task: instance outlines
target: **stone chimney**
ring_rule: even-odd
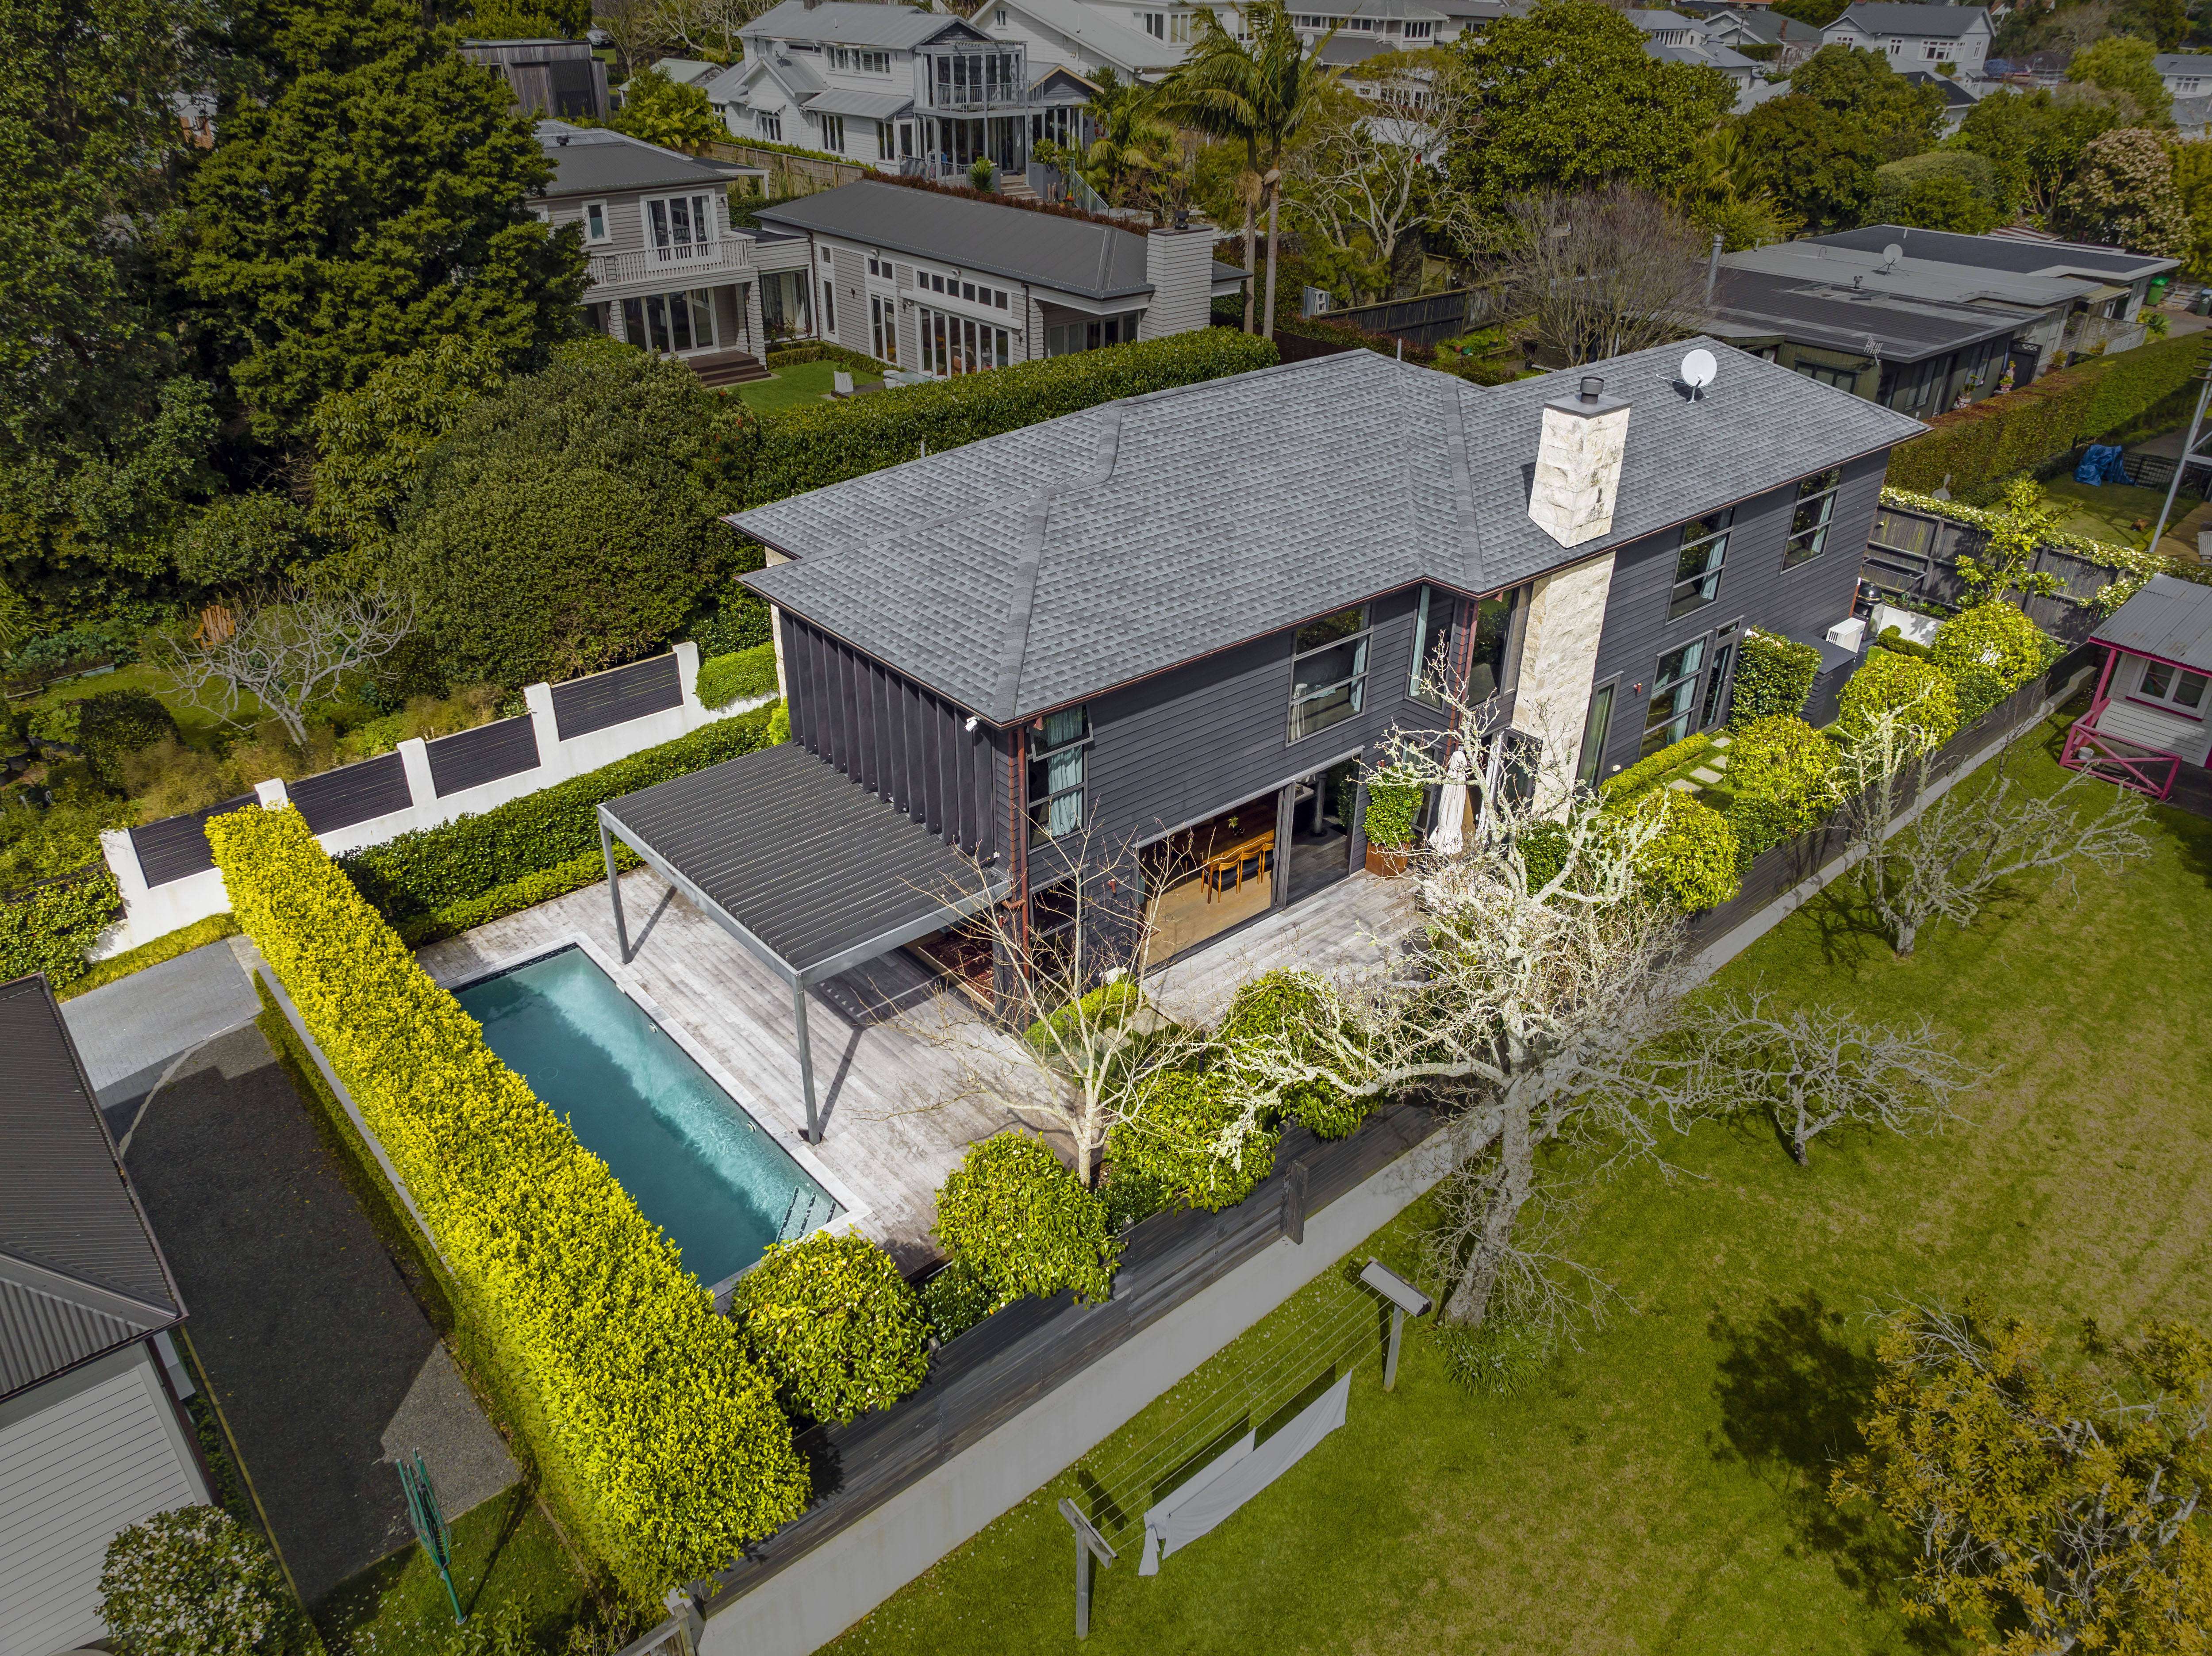
[[[1606,397],[1601,377],[1585,375],[1576,397],[1548,402],[1544,407],[1542,433],[1528,507],[1530,519],[1564,548],[1571,548],[1609,532],[1621,470],[1630,408],[1626,401]]]

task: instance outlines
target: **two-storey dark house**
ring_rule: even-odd
[[[961,914],[1008,901],[1036,938],[1066,923],[1070,878],[1085,871],[1153,923],[1157,960],[1342,878],[1359,852],[1358,764],[1394,723],[1437,722],[1418,667],[1441,659],[1492,705],[1495,726],[1571,756],[1590,781],[1725,716],[1738,643],[1748,627],[1815,641],[1847,618],[1889,448],[1923,428],[1917,422],[1722,346],[1717,379],[1698,395],[1680,381],[1686,347],[1668,347],[1494,388],[1358,351],[1146,395],[1040,423],[733,516],[770,561],[746,583],[772,603],[793,741],[603,807],[603,822],[784,973],[798,994],[872,954],[910,945],[984,991],[994,962],[960,931]]]

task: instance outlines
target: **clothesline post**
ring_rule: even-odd
[[[1091,1596],[1091,1567],[1094,1556],[1101,1567],[1110,1567],[1117,1555],[1071,1500],[1063,1496],[1058,1502],[1058,1508],[1074,1532],[1076,1586],[1075,1629],[1078,1639],[1088,1638]]]
[[[1408,1315],[1419,1316],[1428,1313],[1433,1303],[1430,1297],[1370,1258],[1360,1274],[1359,1281],[1382,1295],[1391,1306],[1391,1319],[1382,1388],[1387,1392],[1394,1390],[1405,1321]]]

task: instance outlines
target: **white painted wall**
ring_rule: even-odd
[[[1446,1134],[1438,1134],[1306,1220],[1302,1246],[1283,1238],[924,1478],[707,1622],[699,1656],[805,1656],[850,1625],[1110,1435],[1236,1336],[1270,1313],[1413,1201],[1445,1172]]]
[[[538,767],[449,795],[438,796],[432,786],[426,743],[414,738],[398,744],[413,804],[408,808],[318,836],[324,849],[334,857],[491,809],[698,730],[708,723],[766,706],[772,697],[752,698],[713,711],[699,702],[696,691],[699,662],[697,646],[688,640],[675,646],[683,701],[678,707],[565,740],[558,736],[550,684],[529,685],[524,692],[540,752]],[[88,954],[94,960],[106,958],[230,908],[219,870],[149,889],[128,832],[115,829],[101,834],[103,854],[119,886],[125,913]],[[288,800],[282,781],[257,784],[264,804],[279,807]]]
[[[1147,276],[1155,288],[1139,325],[1139,337],[1146,340],[1210,326],[1212,252],[1218,233],[1212,226],[1179,232],[1155,227],[1146,238]]]

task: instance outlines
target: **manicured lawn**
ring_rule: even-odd
[[[2156,523],[2165,500],[2165,490],[2116,483],[2086,485],[2075,482],[2069,476],[2049,481],[2045,486],[2047,498],[2067,514],[2059,525],[2063,531],[2138,549],[2147,545],[2150,525]],[[2179,504],[2178,513],[2185,513],[2195,503],[2185,496]],[[2134,527],[2140,519],[2143,528]]]
[[[1225,1525],[1139,1579],[1133,1550],[1096,1580],[1092,1652],[1743,1653],[1950,1651],[1948,1635],[1900,1617],[1890,1584],[1902,1566],[1893,1536],[1830,1508],[1824,1494],[1833,1458],[1849,1452],[1872,1380],[1870,1313],[1905,1298],[1984,1294],[1999,1309],[2130,1327],[2153,1312],[2212,1322],[2212,1001],[2202,974],[2203,938],[2212,935],[2212,823],[2160,811],[2153,858],[2116,880],[2085,877],[2078,903],[2023,890],[1966,931],[1939,925],[1910,961],[1895,961],[1844,891],[1808,906],[1728,968],[1723,986],[1760,985],[1804,1003],[1842,1002],[1885,1022],[1930,1015],[1989,1078],[1965,1105],[1972,1121],[1938,1138],[1822,1137],[1801,1171],[1760,1125],[1704,1127],[1669,1148],[1686,1175],[1670,1183],[1646,1168],[1589,1188],[1587,1220],[1570,1250],[1623,1290],[1626,1313],[1516,1396],[1469,1395],[1447,1379],[1424,1325],[1415,1325],[1395,1394],[1384,1396],[1372,1362],[1354,1377],[1348,1425]],[[1031,1652],[1072,1647],[1071,1539],[1052,1502],[1080,1489],[1072,1471],[1024,1502],[830,1647],[839,1653]],[[1238,1367],[1249,1343],[1348,1288],[1332,1275],[1222,1354],[1091,1458],[1105,1465]],[[1418,1209],[1352,1254],[1413,1265]]]
[[[825,359],[778,368],[770,379],[745,383],[736,388],[743,402],[756,411],[765,412],[817,404],[830,392],[840,364]],[[882,383],[878,377],[854,372],[854,386]]]
[[[210,747],[224,726],[216,713],[177,694],[171,678],[151,663],[139,662],[107,672],[70,679],[53,687],[33,701],[20,705],[18,710],[34,713],[68,701],[81,700],[107,690],[136,689],[151,693],[170,710],[185,740],[194,746]]]
[[[531,1629],[555,1649],[586,1607],[587,1595],[561,1538],[523,1486],[518,1486],[453,1521],[453,1581],[463,1610],[473,1621],[515,1604]],[[410,1546],[337,1588],[322,1606],[316,1619],[331,1656],[409,1656],[434,1650],[454,1626],[445,1588],[420,1546]]]

